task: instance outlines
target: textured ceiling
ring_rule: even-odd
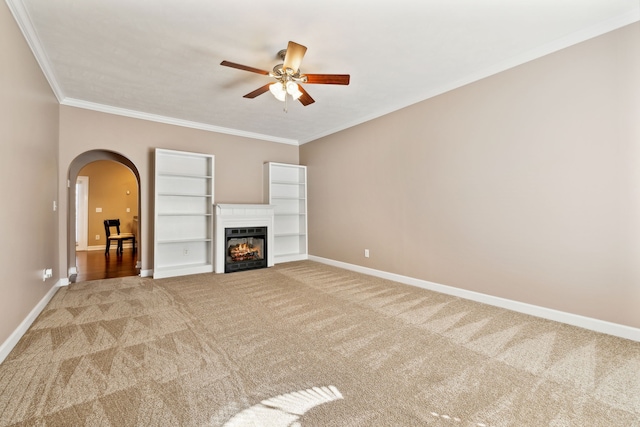
[[[61,103],[76,106],[296,145],[339,131],[633,22],[640,18],[640,0],[325,0],[321,1],[163,0],[6,0]],[[279,61],[275,54],[291,40],[309,47],[301,66],[302,72],[351,74],[350,86],[304,85],[316,102],[304,108],[299,102],[289,102],[288,110],[268,92],[252,100],[241,96],[269,82],[271,77],[220,66],[222,59],[270,71]]]

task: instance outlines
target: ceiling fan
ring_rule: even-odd
[[[275,66],[271,72],[223,60],[220,65],[269,76],[276,79],[276,83],[269,83],[243,96],[245,98],[254,98],[268,91],[269,91],[279,100],[285,102],[285,112],[287,95],[301,102],[304,107],[315,102],[314,100],[301,85],[301,83],[316,84],[327,84],[348,85],[350,80],[350,75],[346,74],[303,74],[300,70],[300,65],[307,49],[306,47],[290,40],[287,49],[279,51],[277,56],[284,62]]]

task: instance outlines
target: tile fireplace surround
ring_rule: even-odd
[[[226,228],[260,227],[267,227],[267,267],[274,266],[273,248],[274,240],[273,236],[274,216],[274,206],[266,204],[216,204],[215,207],[216,214],[215,219],[215,273],[224,273],[225,269],[225,254],[226,250],[225,231]]]

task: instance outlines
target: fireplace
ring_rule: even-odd
[[[264,204],[216,204],[215,227],[215,273],[225,273],[264,267],[270,267],[274,266],[273,249],[274,209],[272,205]],[[233,250],[233,257],[230,255]]]
[[[226,249],[225,256],[225,273],[261,268],[267,267],[267,227],[243,227],[241,228],[225,228],[225,245]]]

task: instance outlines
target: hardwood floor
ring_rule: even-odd
[[[124,253],[120,255],[116,253],[115,249],[111,250],[109,256],[105,255],[104,251],[76,251],[76,264],[78,271],[77,276],[69,278],[71,282],[79,282],[109,278],[135,276],[139,274],[139,270],[136,268],[137,260],[137,252],[133,252],[131,248],[125,248]]]

